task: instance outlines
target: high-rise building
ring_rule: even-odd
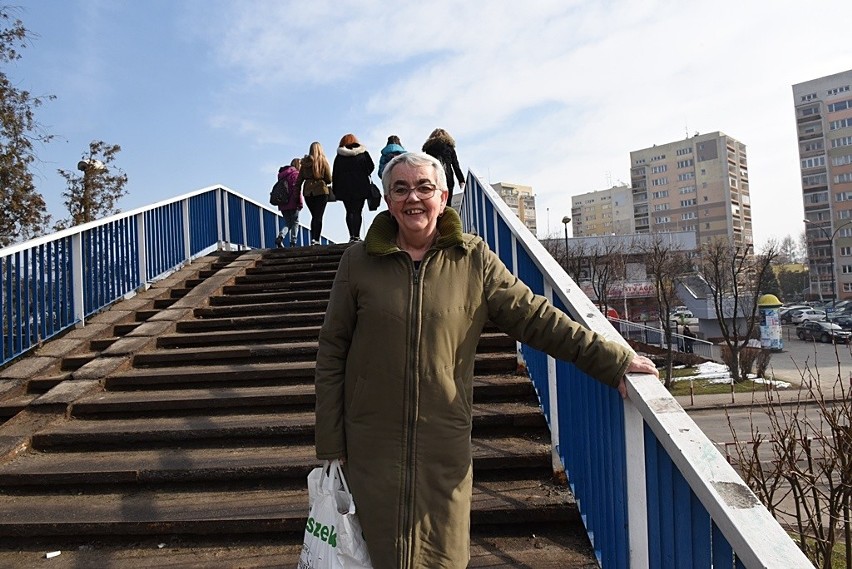
[[[572,196],[572,224],[574,237],[600,236],[613,234],[618,235],[626,235],[635,233],[632,189],[627,184],[621,184],[608,189]]]
[[[492,187],[509,206],[510,208],[533,234],[536,235],[536,219],[535,198],[532,188],[528,186],[503,182],[493,183]]]
[[[696,134],[686,139],[631,152],[631,182],[633,194],[634,221],[636,233],[695,231],[699,245],[723,238],[744,249],[753,243],[748,171],[745,145],[719,131],[702,135]]]
[[[811,295],[821,298],[852,298],[852,89],[852,70],[793,85],[793,90],[797,131],[809,266]]]

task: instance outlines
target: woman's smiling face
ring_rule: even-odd
[[[430,237],[435,233],[438,217],[445,209],[448,192],[439,188],[435,176],[436,170],[428,165],[415,167],[408,164],[401,164],[393,168],[389,194],[384,196],[390,212],[399,225],[399,230],[406,241],[414,241]],[[424,198],[431,190],[433,195]]]

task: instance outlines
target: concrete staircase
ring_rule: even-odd
[[[0,511],[0,567],[38,567],[47,552],[63,551],[50,561],[52,567],[296,567],[307,512],[306,475],[317,463],[313,447],[314,369],[318,335],[332,282],[344,245],[223,254],[186,267],[158,291],[119,303],[91,324],[64,337],[66,352],[48,366],[43,359],[51,352],[50,343],[28,361],[21,361],[0,373]],[[495,330],[485,330],[475,364],[474,471],[472,567],[593,567],[597,566],[570,492],[552,480],[549,435],[528,377],[516,373],[515,342]]]

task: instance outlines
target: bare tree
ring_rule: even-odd
[[[611,286],[618,281],[624,281],[626,267],[625,258],[620,242],[616,239],[605,237],[589,246],[587,258],[589,263],[590,281],[600,309],[603,314],[607,314],[609,291]]]
[[[717,321],[729,355],[727,363],[735,383],[743,380],[740,368],[740,354],[756,331],[760,284],[764,282],[767,271],[771,271],[771,264],[778,254],[773,244],[769,244],[761,254],[756,256],[750,253],[751,245],[744,247],[733,245],[728,241],[720,239],[703,244],[700,253],[699,272],[709,286],[711,293]]]
[[[672,383],[673,357],[671,346],[672,342],[673,322],[668,316],[678,302],[677,289],[677,277],[691,271],[691,262],[683,251],[677,249],[669,242],[664,241],[658,234],[652,241],[643,247],[643,253],[647,271],[654,281],[656,300],[666,345],[666,370],[665,387],[670,387]]]
[[[88,152],[83,154],[76,168],[82,173],[59,169],[59,174],[66,180],[67,188],[63,193],[64,203],[70,214],[71,218],[57,222],[56,229],[83,224],[118,212],[115,204],[126,192],[124,187],[128,179],[126,174],[119,168],[111,165],[122,148],[118,145],[109,145],[102,141],[91,141]]]
[[[804,397],[783,404],[776,394],[767,393],[766,403],[752,407],[749,434],[737,433],[729,416],[729,425],[734,439],[735,457],[734,463],[744,479],[772,514],[795,534],[800,548],[818,568],[827,569],[839,566],[836,551],[845,554],[843,568],[852,569],[852,430],[852,387],[838,374],[831,394],[824,393],[817,371],[806,366],[801,372]]]
[[[46,144],[53,139],[35,119],[35,109],[55,97],[51,96],[34,96],[28,91],[19,89],[10,79],[4,69],[9,65],[22,57],[19,51],[26,46],[31,36],[21,20],[13,17],[11,7],[0,7],[0,63],[4,68],[0,73],[0,246],[6,246],[18,239],[28,239],[44,231],[50,219],[43,196],[36,191],[30,167],[36,161],[34,143]]]

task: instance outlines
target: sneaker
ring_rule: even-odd
[[[350,243],[355,243],[360,241],[360,238],[358,237],[350,237],[349,242]]]
[[[311,241],[311,245],[318,245],[321,243],[317,240],[313,239]]]
[[[295,234],[291,234],[290,237],[290,246],[292,247],[296,246],[297,242],[296,244],[297,239]]]
[[[279,235],[280,236],[277,236],[275,241],[277,249],[278,248],[283,248],[283,236]]]

